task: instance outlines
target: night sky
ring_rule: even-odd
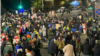
[[[18,9],[18,5],[20,5],[20,0],[1,0],[1,2],[4,8],[7,10],[11,9],[14,10]],[[28,10],[26,9],[30,9],[30,0],[22,0],[23,9]]]

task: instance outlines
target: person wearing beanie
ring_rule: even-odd
[[[92,48],[90,44],[89,43],[89,39],[85,39],[87,40],[83,43],[81,48],[84,56],[89,56],[91,54]]]

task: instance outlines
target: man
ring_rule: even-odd
[[[25,48],[28,44],[28,41],[24,35],[23,37],[22,44],[23,48],[23,52],[25,56]]]
[[[76,46],[75,34],[74,36],[73,34],[72,38],[71,43],[73,46],[73,48],[75,56],[76,56],[76,50],[75,52]]]
[[[99,45],[98,40],[96,40],[95,43],[96,44],[94,48],[94,56],[100,56],[100,43]]]
[[[90,56],[92,49],[91,45],[89,43],[89,39],[86,39],[86,40],[82,46],[81,48],[82,48],[83,55],[86,56]]]
[[[41,56],[40,51],[39,47],[40,49],[40,41],[37,36],[36,34],[35,36],[32,40],[35,46],[36,47],[32,50],[35,52],[35,56]]]
[[[3,40],[1,48],[1,51],[2,53],[5,47],[7,42],[5,37],[4,39],[3,37]]]

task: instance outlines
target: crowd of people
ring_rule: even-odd
[[[1,51],[3,56],[41,56],[41,55],[40,51],[42,47],[43,49],[43,42],[48,42],[48,53],[52,56],[58,56],[58,55],[60,51],[60,56],[80,56],[81,51],[82,52],[84,56],[100,56],[100,47],[99,43],[100,37],[100,29],[96,20],[92,20],[90,14],[86,14],[87,22],[83,20],[83,14],[79,14],[77,18],[77,16],[73,16],[72,18],[64,18],[64,17],[60,19],[55,15],[54,17],[44,16],[40,13],[37,15],[41,16],[41,20],[40,18],[36,18],[30,19],[32,18],[24,18],[18,19],[14,18],[19,16],[12,17],[15,15],[8,17],[10,16],[6,16],[1,19],[1,25],[2,23],[1,30],[1,41],[2,39],[1,47]],[[81,41],[82,39],[79,37],[84,34],[88,36],[83,38],[86,38],[86,40],[83,44]],[[79,17],[80,16],[82,17]]]

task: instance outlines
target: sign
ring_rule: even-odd
[[[97,1],[95,0],[90,0],[93,1]]]
[[[96,9],[96,15],[100,16],[100,9]]]
[[[27,12],[23,12],[23,15],[27,15]]]

